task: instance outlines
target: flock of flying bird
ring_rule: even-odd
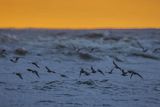
[[[135,72],[136,71],[122,69],[121,67],[117,65],[115,61],[113,59],[113,63],[114,67],[107,73],[112,74],[114,70],[115,69],[119,69],[117,70],[121,71],[122,74],[120,75],[124,76],[128,76],[128,74],[130,74],[130,78],[132,78],[133,75],[135,75],[139,76],[142,80],[143,78],[139,73]],[[91,72],[89,72],[85,70],[82,68],[81,68],[79,77],[83,74],[87,76],[88,76],[92,73],[94,73],[94,74],[98,72],[104,76],[105,76],[105,73],[101,70],[99,69],[95,70],[92,65],[91,67]],[[32,73],[34,74],[39,78],[40,78],[39,73],[37,70],[32,69],[28,68],[27,71]],[[17,63],[20,58],[21,57],[12,57],[14,58],[10,59],[11,62],[16,63]],[[23,77],[21,73],[19,72],[14,72],[13,74],[17,75],[20,79],[23,79]],[[55,71],[50,69],[46,66],[45,67],[46,71],[49,73],[56,73]],[[40,69],[40,66],[35,62],[31,62],[31,64]],[[1,50],[0,54],[3,55],[4,55],[6,50]],[[67,77],[66,75],[62,74],[59,75],[62,77]]]
[[[27,71],[32,73],[35,74],[39,79],[40,77],[38,70],[28,68],[27,70],[26,68]],[[11,62],[16,63],[17,63],[20,58],[21,57],[12,57],[14,58],[10,59]],[[55,71],[50,69],[49,67],[45,66],[46,72],[51,73],[57,73]],[[16,75],[21,79],[23,79],[22,73],[18,72],[17,72],[12,73]],[[35,62],[31,62],[31,64],[40,69],[40,66]],[[67,79],[67,76],[63,74],[60,74],[61,77],[66,77]]]
[[[120,66],[119,67],[113,59],[113,63],[114,67],[110,70],[111,71],[107,73],[112,74],[114,70],[115,69],[119,69],[117,70],[121,71],[122,74],[120,75],[124,76],[128,76],[129,73],[130,75],[130,79],[131,79],[133,75],[137,75],[138,76],[142,79],[144,78],[138,73],[132,70],[128,70],[122,69]],[[90,70],[91,68],[91,73],[95,73],[99,72],[101,74],[105,76],[104,72],[103,71],[99,69],[95,70],[92,65],[91,67]],[[90,74],[90,72],[88,72],[82,68],[81,67],[80,73],[79,77],[80,76],[83,74],[87,76],[91,75]]]
[[[119,69],[117,70],[121,71],[122,74],[120,75],[124,76],[128,76],[128,74],[130,74],[130,78],[132,78],[133,75],[135,75],[139,76],[142,80],[143,78],[139,73],[135,72],[136,71],[122,69],[121,67],[117,65],[115,61],[113,59],[113,63],[114,67],[107,73],[112,74],[114,70],[115,69]],[[92,72],[94,74],[98,72],[99,73],[103,75],[104,77],[105,75],[105,73],[101,70],[99,69],[95,70],[92,65],[91,68],[91,72],[89,72],[85,70],[82,68],[81,68],[79,76],[80,78],[83,73],[85,76],[89,76]],[[27,71],[32,73],[34,74],[39,78],[40,78],[39,73],[37,70],[32,69],[28,68]],[[14,58],[10,59],[11,62],[16,63],[17,63],[20,57],[12,57]],[[53,70],[52,70],[46,66],[45,65],[46,72],[51,73],[57,73]],[[13,74],[17,75],[20,79],[23,79],[23,77],[21,73],[19,72],[14,72]],[[35,62],[31,62],[31,64],[40,69],[40,66]],[[66,75],[62,74],[59,75],[62,77],[67,77]]]

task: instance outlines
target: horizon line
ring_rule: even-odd
[[[138,29],[140,30],[143,29],[141,30],[146,29],[160,29],[160,27],[120,27],[122,28],[118,27],[99,27],[95,28],[97,27],[89,28],[60,28],[52,27],[54,28],[50,27],[0,27],[0,29],[18,29],[16,30],[21,29],[41,29],[56,30],[113,30],[111,29],[115,30],[113,29],[117,30],[115,29],[120,30],[122,29],[123,30],[127,29],[130,30],[134,29],[132,30],[136,29],[138,30]]]

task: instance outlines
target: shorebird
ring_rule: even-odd
[[[98,72],[105,76],[105,75],[102,70],[98,69],[97,68],[97,72]]]
[[[32,64],[38,68],[40,68],[38,64],[35,62],[31,62],[31,64]]]
[[[17,75],[20,79],[23,79],[22,74],[17,72],[13,74]]]
[[[131,79],[133,75],[137,75],[138,76],[142,79],[144,78],[138,73],[131,70],[127,70],[129,71],[127,72],[131,74],[130,79]]]
[[[79,78],[83,73],[87,76],[91,74],[89,73],[82,68],[81,67]]]
[[[91,65],[91,69],[92,73],[96,73],[96,71]]]
[[[27,69],[27,71],[31,72],[37,76],[39,79],[40,77],[38,73],[38,71],[30,69]]]
[[[113,63],[116,69],[122,70],[122,68],[117,65],[113,59]]]
[[[55,71],[51,70],[46,66],[45,67],[48,73],[57,73]]]
[[[12,59],[10,59],[11,62],[16,63],[17,63],[20,58],[21,57],[15,57]]]

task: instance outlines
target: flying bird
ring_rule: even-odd
[[[122,68],[117,65],[113,59],[113,63],[116,69],[122,70]]]
[[[17,75],[20,79],[23,79],[22,74],[17,72],[13,74]]]
[[[11,62],[16,63],[17,63],[20,58],[21,57],[15,57],[12,59],[10,59]]]
[[[30,63],[32,64],[38,68],[40,68],[38,64],[35,62]]]
[[[38,73],[38,71],[30,69],[27,69],[27,71],[31,72],[37,76],[39,79],[40,77]]]
[[[51,70],[46,66],[45,67],[48,73],[57,73],[55,71]]]
[[[144,78],[138,73],[130,70],[128,70],[129,71],[127,72],[131,74],[130,79],[131,79],[133,75],[137,75],[138,76],[142,79]]]
[[[81,68],[79,77],[83,74],[84,74],[87,76],[91,74],[89,73],[82,68]]]
[[[91,65],[91,69],[92,73],[96,73],[96,71]]]
[[[98,69],[97,68],[97,72],[98,72],[105,76],[105,75],[102,70]]]

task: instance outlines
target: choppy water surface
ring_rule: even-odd
[[[160,30],[147,29],[145,30],[56,30],[34,29],[23,29],[19,30],[13,29],[1,29],[0,32],[0,101],[0,107],[54,107],[118,107],[160,107]],[[141,75],[144,78],[142,79],[137,75],[133,75],[130,80],[130,73],[123,77],[121,70],[115,68],[112,73],[108,73],[114,68],[113,60],[118,66],[126,72],[131,70]],[[92,66],[96,71],[101,70],[104,74],[104,75],[99,72],[93,73],[90,68]],[[80,77],[80,71],[83,68],[88,74],[87,76],[83,72]],[[31,71],[28,71],[27,68],[38,72],[39,77]],[[52,72],[47,72],[46,65],[51,71]],[[17,73],[21,74],[22,79],[16,74]],[[38,66],[31,63],[35,62]],[[15,57],[19,57],[17,61]]]

